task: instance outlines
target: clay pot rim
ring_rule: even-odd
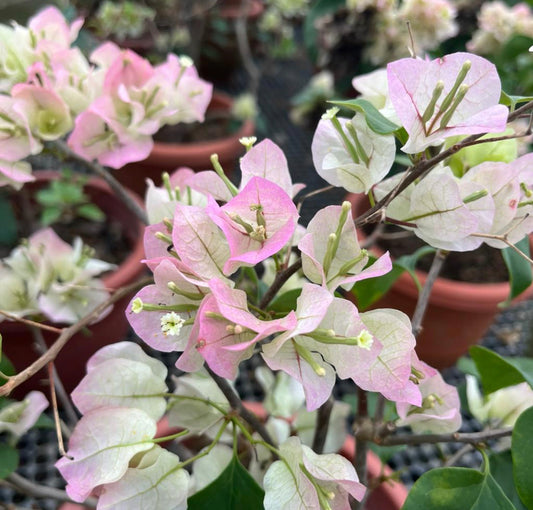
[[[245,17],[249,20],[253,20],[259,17],[263,13],[264,9],[263,3],[259,0],[250,0],[245,7],[246,11],[244,13]],[[242,15],[242,5],[222,5],[219,9],[219,13],[221,17],[232,20],[240,18]]]
[[[214,153],[223,152],[228,144],[233,144],[240,138],[252,135],[256,126],[252,120],[246,119],[237,131],[226,136],[210,140],[187,143],[171,143],[154,141],[154,145],[150,157],[158,158],[163,157],[170,157],[175,155],[177,149],[185,159],[192,155],[196,155],[198,151]],[[233,102],[232,97],[228,94],[216,91],[212,94],[211,107],[213,110],[222,109],[229,109]]]
[[[109,290],[115,290],[125,285],[132,280],[142,272],[143,268],[141,261],[144,257],[144,243],[143,238],[144,226],[139,220],[135,219],[138,224],[139,234],[132,241],[132,247],[128,256],[119,264],[115,270],[102,277],[102,281]],[[125,210],[126,207],[103,179],[96,177],[90,177],[84,188],[92,188],[97,190],[104,194],[108,195],[110,200],[116,200]],[[48,170],[36,170],[33,173],[37,180],[54,180],[59,176],[59,172],[55,170],[46,169]],[[131,197],[143,210],[145,205],[140,198],[134,193],[128,190]]]
[[[506,300],[510,291],[510,282],[490,283],[473,283],[457,281],[442,277],[438,277],[434,284],[429,302],[434,305],[445,305],[449,308],[456,310],[469,310],[476,311],[498,309],[497,304]],[[403,272],[395,284],[402,287],[402,292],[411,297],[416,299],[418,295],[418,289],[409,273]],[[352,213],[354,213],[358,205],[367,199],[365,194],[348,193],[345,199],[352,204]],[[533,285],[512,302],[519,302],[533,295]],[[421,284],[423,286],[427,278],[427,273],[417,269],[415,273]],[[358,229],[358,239],[362,241],[367,238],[362,229]],[[385,253],[377,247],[371,247],[378,256]],[[530,246],[533,252],[533,239],[530,235]]]

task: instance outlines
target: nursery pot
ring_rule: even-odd
[[[130,328],[124,311],[132,296],[125,296],[114,305],[110,313],[101,320],[89,326],[87,330],[75,334],[67,343],[54,362],[60,378],[67,392],[71,392],[85,374],[85,365],[88,358],[103,346],[123,339]],[[105,214],[107,218],[111,218],[120,225],[130,245],[130,252],[115,270],[104,275],[102,279],[108,289],[113,290],[132,283],[142,275],[144,268],[140,261],[144,258],[143,238],[144,226],[132,214],[102,179],[90,178],[83,190],[90,198]],[[18,372],[30,365],[38,357],[33,346],[33,337],[27,326],[19,322],[4,320],[0,325],[0,332],[3,337],[3,351],[13,364]],[[15,397],[22,397],[29,391],[35,389],[40,390],[47,389],[47,372],[43,370],[15,389]],[[59,173],[51,171],[34,172],[37,181],[26,184],[24,188],[33,193],[51,181],[58,178]],[[54,342],[58,334],[42,330],[46,342],[49,346]],[[142,203],[138,197],[131,193],[133,199],[142,207]],[[63,325],[53,325],[59,327]]]
[[[501,310],[497,305],[506,300],[510,291],[509,282],[493,283],[470,283],[439,277],[434,283],[420,333],[417,338],[416,352],[421,359],[439,370],[452,366],[462,356],[468,352],[469,347],[479,342],[493,322],[496,315]],[[371,308],[392,308],[400,310],[412,317],[418,298],[418,290],[411,276],[404,271],[389,291]],[[346,199],[351,202],[354,219],[368,209],[368,198],[363,194],[349,194]],[[422,286],[426,283],[427,273],[417,270],[415,272]],[[533,285],[516,300],[517,301],[525,299],[533,294]],[[358,238],[361,243],[367,236],[358,228]],[[384,254],[378,247],[372,247],[372,251],[379,255]]]
[[[162,172],[171,172],[180,167],[188,167],[198,171],[212,169],[210,158],[212,154],[216,153],[223,168],[229,173],[234,169],[239,156],[243,154],[244,149],[238,140],[242,137],[248,137],[254,133],[255,125],[251,120],[246,120],[237,131],[221,138],[191,143],[166,143],[154,141],[154,146],[149,157],[142,161],[128,164],[116,171],[115,176],[121,183],[143,197],[146,189],[146,178],[152,179],[156,185],[160,185]],[[229,112],[234,102],[230,96],[216,92],[213,96],[207,111],[214,112]]]

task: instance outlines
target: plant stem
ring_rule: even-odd
[[[247,18],[246,13],[250,5],[250,0],[243,0],[241,3],[241,10],[240,14],[234,23],[235,33],[237,43],[240,56],[244,67],[250,78],[250,90],[255,99],[257,97],[259,86],[260,76],[261,74],[253,59],[248,37],[247,26]]]
[[[372,207],[355,219],[356,226],[361,226],[367,223],[378,221],[381,217],[381,210],[385,208],[394,198],[411,184],[421,177],[439,163],[456,153],[463,148],[468,146],[487,142],[489,140],[481,140],[479,139],[487,133],[482,133],[474,135],[468,136],[458,143],[453,145],[430,159],[422,160],[408,169],[405,177],[396,188],[392,190]],[[514,111],[508,117],[508,123],[516,119],[524,114],[533,110],[533,101],[530,101]]]
[[[145,212],[132,197],[129,191],[124,188],[113,176],[106,168],[96,162],[87,160],[78,155],[62,140],[56,140],[50,144],[56,148],[67,158],[82,164],[93,173],[104,179],[115,193],[125,205],[143,224],[148,225],[147,217]]]
[[[59,489],[38,484],[27,479],[16,473],[12,473],[5,479],[6,485],[10,486],[19,492],[35,498],[50,498],[64,502],[73,502],[73,500],[69,497],[65,491]],[[84,503],[84,505],[95,509],[97,505],[97,500],[94,498],[88,498]]]
[[[474,449],[474,447],[470,444],[465,444],[453,455],[449,458],[446,461],[443,466],[444,467],[450,467],[457,463],[460,459],[463,456],[467,453]]]
[[[67,416],[68,425],[72,428],[78,421],[78,417],[76,412],[73,407],[69,397],[59,376],[55,367],[52,362],[49,374],[50,388],[54,413],[54,416],[58,419],[57,409],[56,392]],[[36,352],[41,356],[45,354],[48,348],[41,331],[35,327],[31,327],[31,330],[34,340]],[[57,428],[59,443],[62,447],[62,442],[60,428]],[[57,426],[58,420],[57,419],[56,424]]]
[[[334,399],[330,396],[327,401],[321,406],[319,408],[317,412],[315,433],[312,445],[312,450],[317,454],[321,454],[323,451],[329,427],[330,418],[334,403]]]
[[[241,417],[268,443],[275,448],[276,445],[269,433],[256,415],[245,408],[239,396],[235,392],[227,380],[219,376],[212,371],[210,367],[206,365],[206,369],[212,378],[229,402],[232,409],[236,410]]]
[[[48,350],[29,366],[17,374],[13,376],[2,386],[0,386],[0,396],[8,396],[13,390],[13,389],[34,375],[51,361],[53,361],[70,338],[87,326],[94,320],[108,307],[118,301],[122,298],[152,282],[153,278],[145,278],[130,285],[120,288],[104,302],[99,305],[76,323],[69,327],[63,328],[61,333],[54,343],[48,349]]]
[[[287,280],[302,267],[302,261],[300,257],[299,259],[290,266],[283,270],[277,273],[274,281],[264,295],[259,304],[258,307],[264,310],[280,289]]]
[[[51,326],[27,319],[14,315],[0,309],[0,314],[12,320],[37,328],[53,332],[59,334],[62,332],[62,329]]]
[[[366,391],[358,387],[357,390],[358,398],[356,419],[353,425],[354,434],[356,439],[356,447],[354,459],[354,466],[360,481],[363,485],[367,486],[367,465],[368,441],[362,437],[364,435],[359,433],[366,430],[368,422],[368,407]],[[364,510],[365,500],[359,502],[354,500],[351,506],[352,510]]]
[[[435,254],[435,255],[422,291],[419,295],[418,299],[412,320],[412,332],[416,338],[422,330],[422,324],[433,286],[439,274],[448,252],[440,249]]]
[[[446,434],[405,434],[391,435],[387,437],[381,438],[375,442],[380,445],[386,446],[405,445],[413,445],[426,443],[431,444],[449,442],[455,442],[476,445],[482,444],[489,440],[497,439],[510,436],[513,429],[511,427],[499,429],[490,429],[479,432],[471,433],[458,433],[458,432]]]

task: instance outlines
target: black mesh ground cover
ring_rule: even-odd
[[[327,185],[316,173],[312,164],[310,149],[313,131],[311,127],[297,127],[289,119],[289,99],[309,81],[312,69],[305,59],[300,58],[293,61],[272,63],[262,77],[259,93],[259,105],[263,118],[263,131],[258,133],[260,138],[268,136],[284,149],[294,182],[304,182],[309,192]],[[528,301],[502,312],[483,340],[483,344],[503,355],[515,355],[531,354],[533,314],[533,302]],[[54,430],[34,430],[24,436],[20,442],[21,462],[19,473],[27,478],[49,486],[61,487],[65,484],[53,466],[58,457]],[[442,464],[440,458],[450,456],[460,448],[459,443],[442,446],[424,445],[405,448],[393,455],[389,462],[390,466],[401,473],[401,480],[409,486],[425,471]],[[22,496],[9,489],[0,487],[0,507],[8,508],[10,504],[23,508],[35,508],[50,510],[57,508],[57,502],[48,500],[36,500]],[[254,380],[253,372],[260,360],[254,358],[244,366],[236,385],[239,392],[245,399],[260,400],[262,390]],[[326,195],[314,197],[306,201],[301,211],[302,223],[307,224],[318,209],[326,203],[340,203],[344,195],[343,190],[333,190]],[[480,456],[475,452],[470,452],[462,457],[457,465],[475,467],[480,465]],[[340,381],[335,388],[335,397],[340,398],[353,392],[353,385],[346,381]],[[445,371],[444,376],[448,382],[458,385],[465,379],[456,368]],[[480,431],[480,425],[469,416],[464,416],[462,431]],[[156,353],[169,367],[173,367],[177,355]],[[232,92],[243,89],[243,76],[236,76],[230,88]],[[49,167],[49,160],[42,160],[43,167]]]

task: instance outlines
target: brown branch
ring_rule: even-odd
[[[329,424],[334,404],[334,400],[331,395],[326,402],[319,407],[317,412],[315,432],[312,445],[312,449],[315,453],[320,454],[323,452],[329,427]]]
[[[67,158],[82,164],[92,172],[104,179],[114,192],[127,207],[143,224],[147,225],[148,221],[146,213],[131,196],[127,190],[116,180],[106,168],[94,161],[89,161],[78,155],[62,140],[54,140],[56,141],[50,142],[51,146],[56,148]]]
[[[369,448],[368,440],[365,438],[372,429],[372,424],[368,414],[368,408],[367,395],[366,391],[358,387],[357,390],[358,399],[357,404],[357,415],[353,426],[353,430],[356,441],[356,449],[353,464],[360,481],[363,485],[367,485],[367,456]],[[352,510],[363,510],[365,505],[365,500],[360,502],[353,500],[351,506]]]
[[[22,493],[34,498],[49,498],[64,502],[73,502],[73,500],[69,497],[65,491],[52,487],[41,485],[27,479],[16,473],[11,473],[5,480],[7,485],[21,493]],[[84,505],[95,509],[97,505],[97,500],[94,498],[88,498],[84,503]]]
[[[69,425],[73,427],[78,422],[78,417],[73,407],[69,397],[58,375],[53,363],[48,363],[48,374],[50,387],[52,406],[54,413],[54,418],[56,422],[56,430],[60,439],[59,444],[60,448],[60,452],[63,456],[61,430],[58,412],[57,395],[60,399],[68,419]],[[34,346],[39,356],[45,355],[48,347],[40,330],[31,326],[31,330],[34,340]]]
[[[375,438],[369,439],[377,444],[383,446],[409,445],[424,444],[430,444],[456,442],[474,445],[480,445],[487,441],[510,436],[514,428],[510,428],[490,429],[473,433],[460,433],[458,432],[446,434],[404,434],[392,435],[382,438]]]
[[[54,376],[55,368],[53,362],[49,362],[48,365],[48,372],[49,376],[51,397],[54,421],[58,443],[59,454],[72,460],[72,457],[68,456],[65,449],[64,444],[61,424],[57,402],[56,392],[55,390],[57,382],[54,380]]]
[[[507,237],[507,233],[502,235],[485,234],[479,233],[475,233],[471,236],[490,239],[499,240],[504,243],[510,248],[512,249],[531,264],[533,265],[533,260],[522,251],[509,241]]]
[[[419,295],[412,319],[412,331],[414,336],[417,337],[422,329],[422,324],[433,286],[439,274],[448,252],[440,249],[435,254],[435,255],[422,291]]]
[[[210,369],[208,365],[205,365],[206,370],[222,392],[228,401],[232,409],[233,409],[262,437],[265,442],[274,447],[278,447],[265,427],[255,414],[246,409],[243,404],[241,399],[235,392],[227,380],[217,375]]]
[[[0,309],[0,314],[10,319],[30,326],[59,334],[63,331],[61,328],[57,328],[52,326],[31,320],[16,316]]]
[[[0,396],[8,396],[13,390],[13,389],[34,375],[49,363],[55,359],[61,350],[72,336],[87,326],[99,316],[105,309],[126,296],[153,281],[152,278],[145,278],[127,286],[121,288],[106,300],[72,326],[64,328],[59,336],[46,353],[21,372],[11,377],[4,385],[0,387]]]
[[[266,292],[258,305],[260,309],[264,310],[280,289],[286,281],[302,267],[302,262],[301,257],[293,263],[293,264],[282,271],[278,272],[273,283]]]
[[[421,177],[439,163],[443,161],[465,147],[476,144],[486,142],[478,139],[488,133],[483,133],[469,136],[433,157],[429,159],[421,161],[408,169],[405,177],[399,185],[380,200],[372,207],[359,216],[355,221],[356,226],[360,226],[377,221],[376,218],[381,217],[381,209],[387,207],[393,199],[415,181]],[[531,101],[517,109],[508,116],[508,123],[526,113],[533,110],[533,101]]]

